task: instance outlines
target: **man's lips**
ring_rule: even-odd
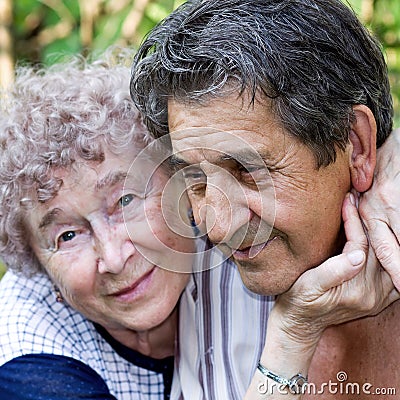
[[[233,251],[233,257],[238,260],[250,259],[254,258],[266,247],[278,237],[276,236],[275,236],[265,242],[252,246],[242,247],[239,249]]]
[[[155,267],[152,268],[152,269],[143,275],[132,284],[120,290],[114,292],[110,294],[110,296],[122,298],[126,297],[130,297],[133,294],[137,294],[134,292],[141,292],[142,287],[147,286],[147,285],[151,278],[154,271],[155,271]]]

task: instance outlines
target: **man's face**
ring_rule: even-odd
[[[102,163],[81,161],[68,169],[55,171],[63,184],[57,195],[47,202],[38,204],[26,217],[31,234],[31,245],[37,257],[60,290],[65,300],[89,319],[102,325],[117,339],[127,331],[143,331],[156,327],[170,317],[187,282],[189,275],[168,270],[162,267],[171,268],[171,259],[176,270],[191,271],[193,240],[183,238],[171,230],[164,221],[161,206],[162,193],[169,178],[160,168],[146,167],[144,159],[140,170],[130,167],[137,150],[134,146],[118,156],[107,152]]]
[[[344,196],[350,188],[349,149],[344,152],[338,152],[337,161],[327,167],[316,168],[316,161],[310,149],[284,130],[272,113],[270,106],[256,101],[254,106],[248,107],[245,99],[229,96],[212,100],[205,105],[193,105],[170,101],[168,105],[169,127],[176,162],[183,170],[196,221],[208,234],[211,241],[220,245],[223,250],[234,258],[246,286],[256,292],[266,294],[278,294],[286,291],[305,270],[317,265],[339,250],[343,242],[341,230],[341,207]]]

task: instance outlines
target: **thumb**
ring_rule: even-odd
[[[358,249],[356,249],[349,252],[338,255],[330,258],[322,264],[317,267],[310,270],[303,274],[305,281],[308,287],[315,288],[322,293],[326,292],[332,288],[340,285],[344,282],[354,278],[363,268],[366,258],[365,251]]]

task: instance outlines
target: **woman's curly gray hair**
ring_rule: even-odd
[[[130,67],[113,63],[110,57],[91,62],[78,57],[48,68],[37,69],[27,66],[18,68],[15,83],[8,93],[3,95],[0,123],[0,256],[9,268],[30,274],[42,269],[30,247],[24,222],[24,214],[31,203],[49,201],[57,192],[61,184],[53,175],[53,171],[58,168],[70,167],[79,159],[102,162],[105,147],[117,155],[134,142],[141,149],[151,140],[135,106],[130,99],[129,90]]]

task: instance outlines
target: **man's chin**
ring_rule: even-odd
[[[292,282],[288,281],[287,277],[271,276],[271,274],[267,274],[259,271],[252,271],[246,268],[236,261],[241,278],[245,286],[252,292],[261,295],[265,295],[272,296],[279,295],[287,291],[291,286]]]

